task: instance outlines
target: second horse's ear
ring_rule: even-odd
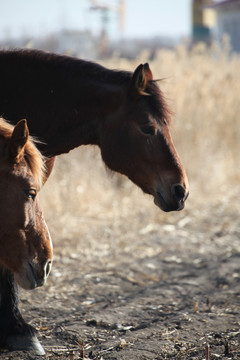
[[[55,157],[52,157],[48,158],[46,157],[44,160],[45,165],[45,169],[43,178],[42,187],[45,184],[52,171],[54,164],[55,161]]]
[[[29,138],[29,132],[26,120],[24,119],[18,122],[14,128],[10,141],[9,152],[11,153],[9,154],[12,160],[17,163],[21,160],[24,150],[24,148]]]
[[[130,89],[133,96],[142,95],[150,95],[144,90],[146,90],[147,84],[149,80],[153,80],[153,78],[151,70],[148,63],[143,64],[140,64],[136,69],[133,74],[131,81]]]

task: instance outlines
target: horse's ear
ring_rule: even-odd
[[[28,140],[29,136],[29,131],[27,125],[27,123],[25,119],[23,119],[18,122],[14,128],[10,141],[10,146],[9,151],[10,149],[10,155],[14,162],[19,162],[22,156],[24,148],[25,145]]]
[[[52,171],[54,165],[55,159],[55,157],[47,158],[47,156],[44,160],[44,163],[45,169],[43,177],[42,186],[45,184]]]
[[[148,63],[146,63],[142,66],[144,66],[144,69],[145,75],[147,79],[147,81],[152,80],[153,80],[153,77],[152,72]]]
[[[153,80],[152,72],[151,71],[148,63],[143,64],[145,65],[141,64],[139,65],[134,72],[132,77],[131,84],[131,89],[132,95],[150,95],[145,91],[146,89],[147,83],[149,80]]]

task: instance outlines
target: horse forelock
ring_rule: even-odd
[[[45,170],[44,157],[37,148],[35,144],[36,141],[31,137],[30,138],[27,143],[24,150],[24,154],[25,158],[28,163],[34,177],[37,182],[39,189],[42,187]]]
[[[157,83],[160,80],[153,80],[148,82],[147,86],[146,91],[150,96],[148,97],[159,119],[161,123],[165,121],[168,125],[171,125],[172,121],[173,111],[172,111],[167,103],[166,99],[162,92]]]
[[[41,188],[43,181],[44,174],[45,172],[44,157],[37,148],[35,144],[37,142],[34,138],[30,137],[29,138],[24,148],[24,157],[32,173],[34,178],[38,184],[39,188]],[[6,139],[10,139],[11,138],[14,127],[5,120],[2,118],[0,118],[0,136]]]

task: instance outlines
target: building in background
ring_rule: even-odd
[[[192,37],[193,43],[201,41],[208,43],[211,43],[213,34],[216,24],[216,15],[214,10],[211,6],[214,4],[214,0],[192,0]]]
[[[217,18],[216,27],[214,33],[215,39],[219,42],[221,42],[222,38],[225,34],[229,36],[230,42],[231,47],[233,52],[240,52],[240,0],[227,0],[223,1],[219,1],[212,6],[216,13],[216,20]]]
[[[222,1],[216,0],[192,0],[192,37],[193,43],[203,41],[209,44],[213,41],[217,41],[220,45],[224,35],[228,35],[230,42],[232,52],[240,52],[240,0],[226,0]]]

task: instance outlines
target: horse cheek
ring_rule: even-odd
[[[117,131],[113,127],[112,129],[108,128],[104,133],[101,139],[101,143],[100,145],[102,158],[104,162],[110,170],[118,172],[126,175],[127,161],[128,157],[127,134],[122,128]]]
[[[15,233],[9,234],[4,237],[4,245],[0,240],[0,264],[7,268],[13,272],[19,272],[25,260],[26,256],[26,246],[25,237],[21,230],[19,233]],[[18,238],[18,242],[16,244],[16,238]]]

